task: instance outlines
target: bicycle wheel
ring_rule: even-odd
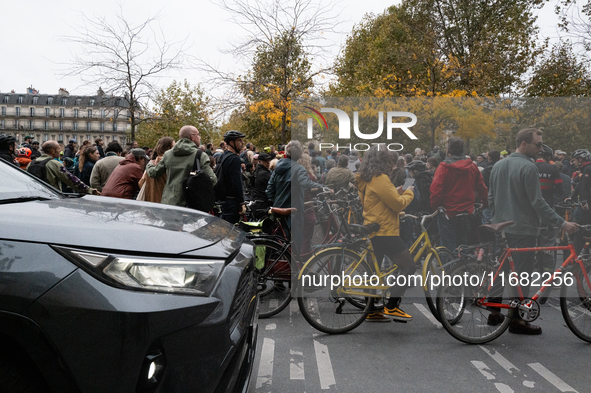
[[[436,253],[431,252],[427,256],[423,264],[422,278],[423,280],[423,289],[427,304],[431,312],[436,319],[440,322],[440,317],[436,305],[436,295],[445,269],[449,270],[451,266],[449,263],[454,260],[454,255],[444,247],[436,247]]]
[[[591,280],[591,259],[587,259],[584,263],[584,270],[579,265],[575,265],[568,273],[572,273],[573,282],[571,283],[566,273],[563,278],[563,284],[561,288],[561,297],[560,301],[562,314],[565,321],[570,330],[579,338],[587,342],[591,342],[591,290],[589,283]]]
[[[277,314],[287,307],[291,299],[291,270],[292,259],[289,250],[285,250],[282,244],[272,240],[263,238],[251,238],[256,247],[264,247],[264,267],[257,270],[259,274],[258,278],[259,296],[260,300],[259,305],[259,318],[267,318]]]
[[[501,286],[499,282],[494,286],[490,286],[491,273],[497,272],[491,265],[484,262],[468,261],[470,262],[459,261],[450,273],[446,273],[446,278],[440,287],[437,296],[437,307],[443,327],[455,338],[463,342],[471,344],[482,344],[493,340],[500,336],[509,326],[515,309],[509,308],[490,308],[482,305],[483,300],[487,302],[508,304],[508,300],[514,297],[513,288],[509,285]]]
[[[331,277],[343,277],[343,273],[353,278],[358,276],[362,277],[366,274],[371,277],[372,271],[364,260],[360,260],[360,256],[351,250],[332,248],[320,252],[307,262],[300,275],[297,297],[301,313],[311,326],[322,332],[330,334],[339,334],[347,332],[360,325],[368,314],[371,302],[366,300],[362,309],[354,305],[350,296],[341,294],[339,289],[355,289],[355,285],[336,285],[331,288]],[[361,291],[367,292],[367,290],[359,289]]]

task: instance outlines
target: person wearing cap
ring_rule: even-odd
[[[34,159],[40,157],[42,154],[39,148],[40,145],[38,141],[34,140],[31,144],[31,159]]]
[[[258,155],[258,163],[253,174],[254,180],[251,196],[254,202],[252,208],[255,218],[261,218],[265,216],[265,212],[270,206],[266,193],[266,189],[271,176],[270,165],[272,158],[270,154],[266,153],[262,153]]]
[[[23,140],[24,140],[22,146],[30,149],[31,147],[32,142],[34,138],[30,135],[26,135]]]
[[[153,162],[148,163],[146,170],[148,175],[152,178],[158,178],[166,173],[166,182],[162,196],[162,203],[172,205],[185,207],[187,206],[182,186],[183,181],[193,169],[197,155],[200,154],[199,164],[201,168],[209,177],[213,185],[216,185],[217,178],[212,169],[208,155],[199,153],[200,135],[199,131],[195,126],[185,125],[179,131],[179,139],[172,149],[167,150],[163,155],[161,160],[157,164]]]
[[[75,146],[76,144],[76,140],[74,139],[70,139],[67,146],[65,147],[64,152],[64,158],[68,157],[74,159],[76,154]]]
[[[109,177],[101,192],[101,195],[111,197],[129,199],[133,199],[139,191],[139,180],[142,178],[146,161],[146,154],[144,150],[140,148],[133,148],[127,156],[118,164]]]
[[[556,153],[556,161],[562,162],[563,166],[561,172],[569,176],[571,176],[573,171],[572,170],[571,166],[570,161],[567,157],[567,153],[564,151],[560,150],[556,150],[555,155]]]

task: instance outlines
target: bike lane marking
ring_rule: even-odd
[[[303,351],[297,351],[293,349],[290,349],[290,380],[305,380],[304,368],[303,357]]]
[[[321,389],[324,390],[330,389],[330,386],[333,385],[336,387],[336,383],[333,371],[333,369],[328,349],[328,347],[316,340],[314,340],[314,347],[316,355],[318,373],[320,381]]]
[[[513,374],[512,369],[518,371],[520,370],[507,359],[497,351],[493,350],[495,352],[492,352],[483,346],[479,345],[480,348],[486,353],[494,360],[504,369],[511,374]]]
[[[261,355],[259,363],[259,368],[257,376],[256,388],[257,390],[263,387],[264,385],[270,388],[272,383],[273,367],[274,356],[275,346],[275,340],[268,338],[264,338],[262,347],[261,351]]]
[[[530,367],[545,379],[557,388],[562,392],[577,392],[577,391],[557,376],[541,364],[539,363],[531,363],[527,365]]]
[[[425,308],[426,307],[419,303],[413,303],[414,306],[432,323],[439,329],[443,328],[440,322],[434,317],[430,311]]]

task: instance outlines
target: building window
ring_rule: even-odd
[[[87,122],[86,125],[86,129],[87,131],[91,131],[91,122]]]
[[[32,121],[29,121],[29,129],[32,130],[34,129],[34,121],[30,120]]]
[[[23,103],[23,96],[19,96],[18,99],[18,103],[21,104]]]
[[[63,135],[64,134],[59,134],[58,137],[58,141],[63,141],[64,140]]]
[[[20,110],[21,108],[19,107],[15,107],[16,112],[16,116],[20,116]]]
[[[117,130],[117,123],[113,123],[113,131],[116,132]]]
[[[117,136],[115,135],[113,135],[113,141],[117,141]]]
[[[43,137],[43,141],[46,142],[49,140],[49,136],[48,134],[44,134]]]
[[[34,97],[33,98],[33,104],[38,104],[38,97],[36,96]]]
[[[73,122],[73,130],[76,131],[78,130],[78,124],[77,122]]]
[[[75,102],[75,105],[78,106],[80,105],[81,101],[80,97],[79,99],[78,97]]]
[[[9,101],[9,96],[7,95],[5,95],[3,99],[3,103],[8,103]]]
[[[65,122],[61,121],[59,123],[59,129],[60,131],[64,129],[64,123]]]
[[[113,118],[116,119],[119,117],[119,110],[114,110],[114,114]]]
[[[45,116],[48,117],[50,116],[50,110],[49,108],[45,108]]]
[[[30,115],[31,117],[35,116],[35,109],[36,108],[32,107],[30,109]]]
[[[13,128],[18,129],[19,125],[19,121],[17,120],[15,120],[14,125],[15,127]]]
[[[47,102],[48,105],[51,105],[53,102],[53,97],[48,97]]]
[[[105,118],[106,114],[105,110],[103,108],[100,113],[101,117],[101,118]]]
[[[116,99],[115,104],[115,106],[121,106],[121,99]]]
[[[92,109],[88,109],[90,110],[87,110],[87,116],[88,118],[92,118]]]
[[[5,120],[3,119],[1,120],[0,121],[0,129],[4,129],[5,127]]]
[[[6,115],[6,107],[1,107],[1,115],[4,116]]]
[[[78,118],[79,114],[79,110],[78,109],[74,109],[74,116],[72,117],[77,118]]]
[[[100,125],[100,131],[104,131],[104,123],[101,122]]]
[[[86,138],[87,140],[91,140],[91,135],[88,135],[87,133]]]
[[[48,121],[44,121],[44,128],[42,129],[47,130],[49,129],[49,123]]]
[[[99,135],[100,140],[101,139],[104,139],[104,136],[103,135]]]
[[[90,106],[94,106],[95,100],[96,99],[90,99]]]
[[[71,139],[74,139],[72,140],[77,141],[77,136],[76,135],[72,135]]]
[[[63,117],[61,118],[65,117],[65,110],[64,108],[60,108],[60,117]]]
[[[67,99],[66,98],[62,98],[61,102],[62,103],[60,104],[65,106],[67,102]]]

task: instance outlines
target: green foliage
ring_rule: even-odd
[[[145,145],[153,147],[160,138],[168,136],[178,139],[178,132],[183,125],[193,125],[199,129],[202,143],[208,143],[219,136],[212,120],[212,112],[209,99],[199,86],[191,86],[185,79],[183,83],[173,81],[171,85],[165,89],[160,90],[154,100],[154,116],[150,120],[143,123],[138,127],[137,139],[138,145]]]
[[[587,67],[573,51],[572,43],[561,41],[555,44],[551,50],[542,56],[541,61],[534,67],[533,74],[524,90],[525,96],[540,97],[557,97],[580,96],[589,96],[589,89],[591,85],[591,76]]]

